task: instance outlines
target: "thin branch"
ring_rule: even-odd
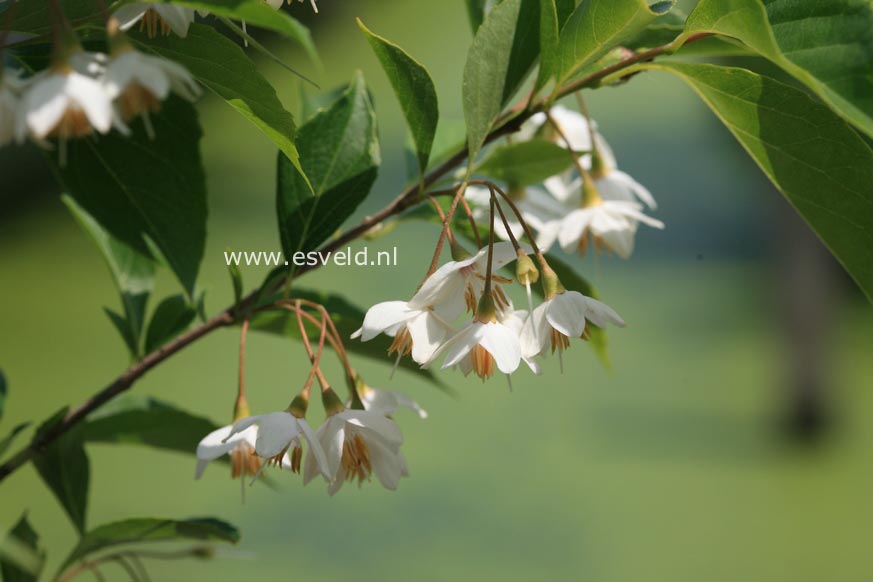
[[[107,386],[71,411],[60,421],[40,435],[0,466],[0,481],[5,479],[55,440],[84,420],[90,413],[131,388],[134,383],[154,367],[194,342],[216,330],[236,323],[235,313],[248,314],[254,309],[262,295],[262,290],[257,290],[244,298],[238,305],[228,308],[149,354],[125,371]],[[323,254],[337,249],[360,237],[385,220],[398,215],[422,201],[426,196],[426,190],[467,159],[468,152],[466,146],[431,171],[422,181],[409,187],[380,211],[368,217],[320,249]],[[585,88],[596,86],[603,79],[633,65],[654,59],[674,48],[671,42],[660,47],[639,53],[567,85],[556,93],[557,99]],[[484,142],[488,144],[501,137],[516,132],[527,119],[546,108],[551,101],[541,100],[531,103],[526,100],[502,116]],[[295,276],[300,276],[318,267],[307,264],[298,269]],[[710,35],[704,33],[690,36],[685,43],[689,44]],[[284,285],[285,281],[282,277],[267,292],[274,292]]]

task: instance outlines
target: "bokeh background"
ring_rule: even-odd
[[[537,576],[604,581],[649,580],[869,580],[873,573],[873,461],[873,310],[709,111],[678,81],[654,72],[590,96],[590,106],[626,170],[652,189],[661,204],[656,216],[669,225],[663,233],[642,229],[632,261],[597,256],[574,260],[630,325],[609,335],[613,369],[606,371],[584,345],[573,345],[562,376],[553,360],[539,379],[521,370],[510,393],[500,378],[487,384],[451,374],[443,376],[458,394],[449,397],[406,371],[389,380],[389,366],[362,360],[358,365],[371,384],[406,391],[429,410],[427,421],[399,412],[412,474],[394,494],[372,485],[328,497],[324,487],[277,475],[278,491],[253,486],[243,502],[225,467],[211,466],[202,482],[193,481],[193,457],[133,447],[90,446],[93,473],[88,522],[92,525],[131,516],[220,516],[243,529],[241,545],[220,551],[215,562],[149,562],[153,580],[309,579],[528,580]],[[126,350],[100,308],[119,304],[109,275],[95,248],[66,212],[37,150],[6,148],[0,152],[0,362],[9,380],[10,394],[2,429],[28,419],[42,420],[65,403],[78,403],[128,365]],[[395,196],[405,182],[405,130],[397,101],[353,19],[359,15],[372,30],[398,43],[427,65],[437,85],[444,124],[460,122],[460,76],[470,35],[463,2],[322,0],[317,18],[304,3],[287,8],[312,26],[325,70],[308,69],[328,89],[364,70],[379,111],[384,161],[379,181],[361,213],[378,208]],[[203,153],[210,186],[209,240],[201,278],[212,314],[232,299],[223,250],[279,250],[274,214],[275,148],[220,100],[207,95],[199,105],[204,132]],[[230,330],[213,334],[154,370],[134,388],[224,423],[229,421],[235,387],[237,334]],[[305,285],[340,292],[361,306],[406,295],[426,269],[438,229],[420,224],[402,224],[390,236],[370,243],[371,250],[400,246],[398,268],[327,268],[306,277]],[[75,541],[73,528],[30,466],[0,485],[0,530],[12,525],[25,509],[49,550],[50,572]],[[257,413],[284,407],[307,371],[299,343],[255,334],[249,345],[248,382],[251,404]],[[269,62],[259,62],[292,112],[300,109],[299,81]],[[301,55],[269,37],[271,48],[304,68]],[[265,268],[243,269],[250,289],[266,275]],[[156,295],[177,293],[174,281],[164,273]],[[108,579],[125,578],[108,566]]]

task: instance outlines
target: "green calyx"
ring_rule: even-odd
[[[516,278],[519,283],[523,285],[529,285],[534,284],[540,279],[540,273],[533,261],[522,248],[517,249],[518,258],[516,264]]]
[[[451,254],[453,261],[462,261],[467,259],[473,256],[458,242],[456,238],[452,237],[450,241],[450,246]]]
[[[346,407],[336,393],[328,386],[322,390],[322,402],[327,416],[330,416],[346,410]]]
[[[244,395],[240,395],[237,399],[234,406],[233,419],[233,423],[235,423],[242,419],[247,417],[251,415],[249,406],[246,399]]]
[[[485,292],[480,299],[478,305],[476,315],[477,321],[484,323],[489,323],[497,321],[497,308],[492,295],[490,292]]]
[[[365,394],[372,389],[363,381],[363,379],[358,375],[356,375],[353,384],[350,388],[351,399],[350,408],[356,410],[365,410],[365,407],[361,398],[361,395]]]
[[[567,291],[554,271],[554,270],[547,266],[543,270],[542,275],[542,279],[544,291],[544,299],[549,300]]]
[[[582,206],[585,208],[599,205],[603,203],[603,199],[596,186],[591,174],[587,172],[583,172],[582,177]]]
[[[292,401],[287,410],[287,412],[296,418],[300,419],[305,418],[307,411],[309,402],[308,398],[299,393]]]

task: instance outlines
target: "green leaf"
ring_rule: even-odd
[[[0,540],[0,572],[3,582],[36,582],[43,566],[45,557],[43,552],[39,550],[38,545],[39,536],[30,524],[25,513],[5,538]]]
[[[873,137],[873,33],[873,6],[868,0],[829,0],[825,3],[801,0],[702,0],[688,18],[685,37],[702,32],[717,33],[738,39],[806,85],[839,114],[869,136]]]
[[[188,328],[197,315],[197,310],[181,295],[176,295],[167,298],[160,303],[153,314],[147,330],[145,342],[145,353],[150,353],[171,340]]]
[[[291,296],[316,302],[324,306],[330,314],[346,349],[352,354],[392,365],[395,361],[386,354],[392,339],[381,335],[368,342],[348,339],[362,325],[365,312],[339,295],[308,290],[294,287]],[[283,309],[255,312],[250,321],[250,329],[282,336],[300,339],[300,331],[295,314]],[[418,376],[428,379],[442,389],[443,385],[430,370],[421,370],[419,365],[408,358],[402,358],[398,367],[414,372]],[[318,343],[321,331],[313,325],[306,324],[309,339]],[[282,294],[263,300],[264,305],[284,297]]]
[[[589,282],[577,273],[575,269],[552,254],[547,254],[547,261],[567,290],[580,292],[584,295],[597,299],[599,295]],[[588,342],[605,368],[612,368],[608,352],[606,331],[589,321],[588,326],[589,337]],[[538,296],[543,297],[543,285],[535,285],[534,289]]]
[[[155,266],[151,259],[111,235],[69,195],[63,195],[61,199],[81,227],[96,244],[108,266],[114,282],[120,294],[125,315],[123,317],[107,309],[108,315],[121,334],[133,356],[138,358],[141,354],[140,343],[148,298],[153,288]]]
[[[59,574],[73,564],[97,552],[123,545],[190,540],[206,542],[224,542],[235,544],[239,541],[239,532],[235,527],[223,521],[212,518],[201,518],[181,520],[152,518],[134,518],[102,525],[86,533],[79,541],[60,568]]]
[[[131,36],[141,50],[181,63],[202,83],[250,121],[276,145],[294,164],[299,169],[298,153],[294,141],[297,129],[293,117],[282,105],[274,89],[258,70],[255,64],[238,45],[209,26],[192,24],[185,40],[173,35],[149,39],[142,33],[132,32]]]
[[[173,97],[164,102],[161,112],[151,116],[155,139],[149,137],[141,120],[132,125],[132,135],[124,136],[117,133],[71,141],[67,145],[67,164],[58,167],[52,155],[50,159],[61,182],[76,204],[113,237],[141,254],[166,260],[186,290],[192,294],[205,245],[207,212],[205,178],[200,159],[199,144],[201,133],[195,109],[183,100]],[[142,285],[142,277],[136,279]]]
[[[688,63],[647,64],[645,68],[672,72],[690,85],[730,130],[765,173],[814,229],[866,294],[873,301],[873,196],[873,151],[849,125],[830,110],[796,88],[746,70]]]
[[[23,422],[14,427],[8,435],[0,440],[0,458],[2,458],[5,453],[14,441],[17,436],[31,424],[30,422]]]
[[[464,115],[467,126],[467,140],[471,167],[475,160],[504,105],[504,97],[509,89],[509,78],[516,27],[521,9],[522,0],[504,0],[491,11],[479,29],[468,52],[463,75],[463,97]]]
[[[134,444],[194,455],[198,443],[205,436],[219,427],[209,420],[182,410],[170,404],[153,398],[136,395],[127,395],[116,399],[89,416],[82,429],[81,438],[86,443]]]
[[[358,24],[364,34],[386,73],[399,100],[416,147],[420,172],[423,174],[427,167],[439,118],[437,95],[433,82],[426,69],[398,46],[373,33],[358,19]]]
[[[37,35],[42,35],[50,33],[52,29],[49,3],[44,0],[18,0],[16,7],[15,17],[10,30],[16,32]],[[83,21],[100,19],[101,11],[98,5],[90,0],[64,0],[63,7],[65,15],[70,22],[77,23]],[[12,2],[6,2],[7,6],[11,6]]]
[[[570,152],[550,141],[539,139],[534,139],[529,141],[512,143],[495,148],[476,170],[476,172],[515,185],[529,185],[536,184],[565,171],[573,165],[573,159]]]
[[[380,158],[375,112],[362,75],[358,72],[346,92],[328,109],[322,110],[300,128],[297,144],[300,151],[302,167],[309,183],[291,165],[284,155],[279,154],[277,189],[277,213],[283,249],[287,257],[296,252],[307,252],[315,249],[332,235],[355,210],[368,194],[377,176]]]
[[[81,427],[75,427],[45,446],[33,459],[33,463],[41,477],[60,503],[76,528],[81,534],[85,531],[89,481],[89,461],[83,446]],[[43,424],[37,431],[36,440],[65,418],[68,409],[64,408]]]
[[[540,27],[540,65],[538,77],[534,89],[535,93],[544,87],[557,74],[559,37],[560,31],[575,8],[575,0],[540,0],[540,13],[539,17]]]
[[[488,0],[465,0],[469,20],[472,31],[475,34],[485,19],[486,7]]]
[[[0,419],[2,419],[8,392],[8,386],[6,378],[2,370],[0,370]]]
[[[612,50],[638,34],[657,18],[667,13],[672,7],[674,2],[657,2],[650,6],[648,0],[584,0],[575,10],[560,33],[558,52],[558,61],[556,69],[559,85],[581,70],[595,62]]]
[[[299,44],[314,63],[318,63],[319,59],[309,30],[285,11],[273,9],[262,0],[173,0],[173,4],[190,7],[196,10],[207,11],[213,15],[226,17],[241,21],[251,26],[257,26],[274,31]],[[155,3],[161,3],[167,0],[130,0],[134,2],[145,1]]]
[[[244,286],[241,271],[238,264],[232,261],[228,263],[228,271],[231,279],[234,296],[234,305],[238,305],[243,298],[244,290]]]

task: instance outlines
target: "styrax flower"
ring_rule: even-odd
[[[534,232],[538,232],[551,222],[560,219],[567,213],[567,209],[561,203],[560,191],[552,191],[556,186],[560,187],[563,183],[560,179],[548,179],[540,187],[511,188],[508,192],[525,221]],[[474,205],[473,216],[478,221],[487,221],[491,217],[489,212],[491,194],[488,188],[474,185],[467,188],[465,198]],[[525,233],[521,223],[511,215],[506,218],[515,239],[520,239]],[[496,220],[494,226],[495,235],[505,241],[511,240],[502,220]]]
[[[523,328],[521,334],[522,353],[528,358],[543,354],[550,348],[552,353],[561,352],[569,347],[569,340],[573,338],[584,338],[587,333],[587,320],[602,328],[611,323],[620,327],[626,326],[624,320],[608,305],[575,291],[562,291],[545,301],[535,309]]]
[[[598,132],[596,123],[592,121],[590,125],[585,116],[577,112],[560,105],[555,105],[549,111],[549,115],[556,122],[567,141],[551,126],[545,113],[538,113],[532,116],[522,127],[520,134],[521,139],[528,139],[538,136],[544,137],[562,147],[566,147],[569,140],[570,149],[575,152],[582,152],[587,153],[592,151],[591,133],[595,135],[595,142],[600,149],[611,151],[605,140]]]
[[[574,210],[563,219],[556,234],[561,247],[568,252],[577,249],[584,253],[588,247],[589,235],[593,240],[595,249],[599,251],[606,250],[614,252],[620,257],[626,259],[632,254],[637,226],[640,222],[655,228],[664,229],[663,223],[642,213],[642,205],[634,202],[603,200],[599,203]]]
[[[106,133],[111,129],[113,116],[112,100],[104,87],[99,81],[77,71],[67,64],[54,66],[46,72],[36,76],[22,98],[18,129],[18,135],[22,136],[28,133],[37,140],[53,137],[63,140],[87,136],[95,130],[100,133]]]
[[[395,490],[401,477],[408,475],[407,463],[400,451],[403,439],[399,428],[394,421],[375,411],[343,409],[328,416],[324,423],[317,430],[316,437],[326,455],[327,471],[325,476],[329,483],[328,493],[333,495],[340,490],[345,481],[358,481],[359,486],[374,473],[385,489]],[[304,484],[309,482],[319,473],[313,457],[313,448],[309,449],[304,470]]]
[[[230,453],[231,459],[231,478],[244,477],[255,477],[261,469],[261,460],[255,452],[255,446],[258,433],[258,426],[251,426],[232,435],[233,425],[228,425],[211,432],[198,443],[196,454],[198,461],[194,478],[200,479],[208,462]],[[287,457],[282,466],[288,466]]]
[[[190,101],[196,100],[201,92],[199,86],[185,67],[164,58],[146,55],[131,48],[126,48],[112,56],[106,67],[103,80],[109,95],[114,101],[123,120],[128,121],[136,115],[153,113],[159,110],[162,102],[172,91]]]
[[[141,2],[123,6],[114,12],[114,16],[119,22],[121,30],[128,30],[139,22],[140,28],[145,30],[150,38],[155,37],[159,29],[165,37],[171,31],[181,38],[186,37],[190,25],[194,20],[194,9],[166,3],[149,3]]]
[[[273,464],[281,466],[286,453],[291,449],[291,467],[293,472],[299,472],[302,455],[301,437],[306,440],[309,447],[309,454],[314,460],[316,469],[327,475],[327,466],[324,452],[315,435],[304,418],[296,416],[289,411],[283,411],[247,417],[235,423],[228,438],[254,426],[258,427],[255,445],[255,450],[258,456]]]

